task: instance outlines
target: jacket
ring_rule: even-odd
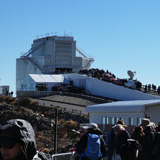
[[[35,135],[34,131],[31,125],[28,121],[21,119],[12,119],[8,121],[2,126],[0,126],[0,138],[1,144],[4,139],[6,144],[8,138],[9,139],[11,137],[18,140],[18,141],[21,145],[22,154],[18,157],[17,156],[16,160],[32,160],[34,156],[35,156],[37,152],[36,153],[37,148],[36,144]],[[1,155],[0,156],[0,160],[2,160],[3,159]],[[39,159],[41,160],[41,158]]]

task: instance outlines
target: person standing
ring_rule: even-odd
[[[80,156],[75,159],[78,160],[90,160],[89,156],[88,158],[89,153],[91,157],[92,156],[92,152],[94,154],[95,154],[96,152],[99,157],[95,160],[102,160],[104,156],[105,158],[106,156],[107,151],[106,146],[105,141],[104,141],[102,133],[99,128],[94,125],[91,124],[91,127],[88,128],[88,132],[83,135],[78,143],[77,142],[76,149],[76,153],[80,155]],[[95,139],[96,139],[96,142],[93,146],[94,140],[92,142],[92,138]],[[90,143],[92,143],[92,146],[90,146]],[[91,152],[90,153],[87,151],[91,151]],[[93,150],[94,150],[94,153],[92,151]]]
[[[141,125],[143,128],[144,133],[145,135],[143,136],[142,143],[141,142],[142,148],[143,160],[151,160],[152,158],[152,151],[155,145],[155,134],[152,127],[152,124],[151,124],[149,119],[147,118],[143,118],[142,121]]]
[[[127,145],[127,139],[131,138],[130,137],[130,135],[129,134],[121,124],[116,124],[118,125],[115,125],[113,129],[115,136],[114,148],[114,152],[112,157],[116,155],[120,155],[121,159],[122,160],[129,160],[129,153],[126,143]]]
[[[5,125],[0,126],[0,160],[32,160],[37,159],[33,157],[37,157],[40,159],[38,160],[44,159],[48,160],[47,159],[44,155],[39,152],[37,152],[37,148],[35,138],[35,134],[33,129],[31,125],[28,121],[21,119],[12,119],[8,121],[4,124]]]

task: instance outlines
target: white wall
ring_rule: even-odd
[[[145,109],[145,114],[147,114],[147,116],[150,116],[150,120],[156,124],[157,125],[159,121],[160,123],[160,105],[158,104],[156,105],[146,106]]]
[[[110,98],[121,100],[144,100],[155,99],[159,99],[159,97],[152,96],[142,92],[134,90],[121,86],[117,85],[107,82],[96,79],[89,79],[87,80],[86,89],[89,90],[93,95],[104,96]]]
[[[67,75],[63,75],[74,82],[74,85],[80,87],[80,81],[83,79],[87,80],[86,81],[86,90],[88,90],[91,94],[99,96],[107,97],[113,99],[122,100],[126,101],[127,100],[145,100],[156,99],[160,99],[160,97],[158,97],[151,95],[138,91],[134,90],[121,86],[117,85],[107,82],[93,78],[85,76],[78,74],[65,74]]]
[[[103,112],[105,113],[100,112],[102,113],[98,113],[92,112],[94,113],[90,113],[90,123],[93,123],[102,124],[102,118],[105,117],[107,118],[108,117],[120,118],[121,117],[124,121],[126,125],[129,125],[129,118],[133,118],[133,125],[137,125],[137,118],[142,118],[144,117],[144,113],[143,112],[127,113],[111,113]]]
[[[33,63],[26,59],[20,59],[22,58],[16,60],[16,91],[20,90],[21,88],[21,84],[22,84],[24,79],[25,79],[28,74],[41,74],[41,71],[36,67],[35,67]],[[39,58],[38,60],[40,60]]]

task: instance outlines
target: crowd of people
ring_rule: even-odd
[[[116,125],[112,127],[111,131],[105,136],[104,135],[100,129],[96,126],[88,128],[82,129],[80,130],[81,136],[81,138],[76,147],[76,153],[79,154],[79,155],[76,160],[90,160],[90,159],[87,153],[88,144],[88,139],[90,134],[96,134],[100,135],[100,139],[101,143],[100,148],[101,153],[98,159],[96,160],[101,160],[105,157],[107,157],[107,160],[159,160],[160,158],[160,126],[157,126],[147,118],[143,118],[142,123],[135,127],[131,134],[127,130],[127,126],[125,125],[123,120],[119,120]],[[93,146],[96,147],[96,145]]]
[[[129,133],[125,124],[123,120],[118,120],[117,124],[111,128],[110,132],[106,135],[99,129],[97,124],[92,123],[88,126],[82,126],[79,131],[80,139],[77,144],[75,149],[76,155],[75,160],[103,160],[104,157],[107,157],[107,160],[160,160],[160,125],[157,126],[147,118],[143,118],[142,123],[135,127],[131,134]],[[49,154],[48,156],[43,152],[37,150],[35,135],[34,131],[31,125],[28,121],[21,119],[11,119],[4,124],[0,126],[0,160],[51,160],[51,156]]]

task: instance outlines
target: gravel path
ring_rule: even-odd
[[[39,103],[48,106],[52,105],[57,106],[64,108],[65,108],[69,111],[73,111],[74,110],[78,112],[85,113],[83,114],[87,114],[89,113],[85,112],[85,107],[91,105],[99,104],[102,103],[106,103],[111,102],[111,100],[104,98],[88,95],[73,93],[66,93],[58,92],[60,93],[51,96],[45,97],[43,97],[39,99],[38,100]]]

